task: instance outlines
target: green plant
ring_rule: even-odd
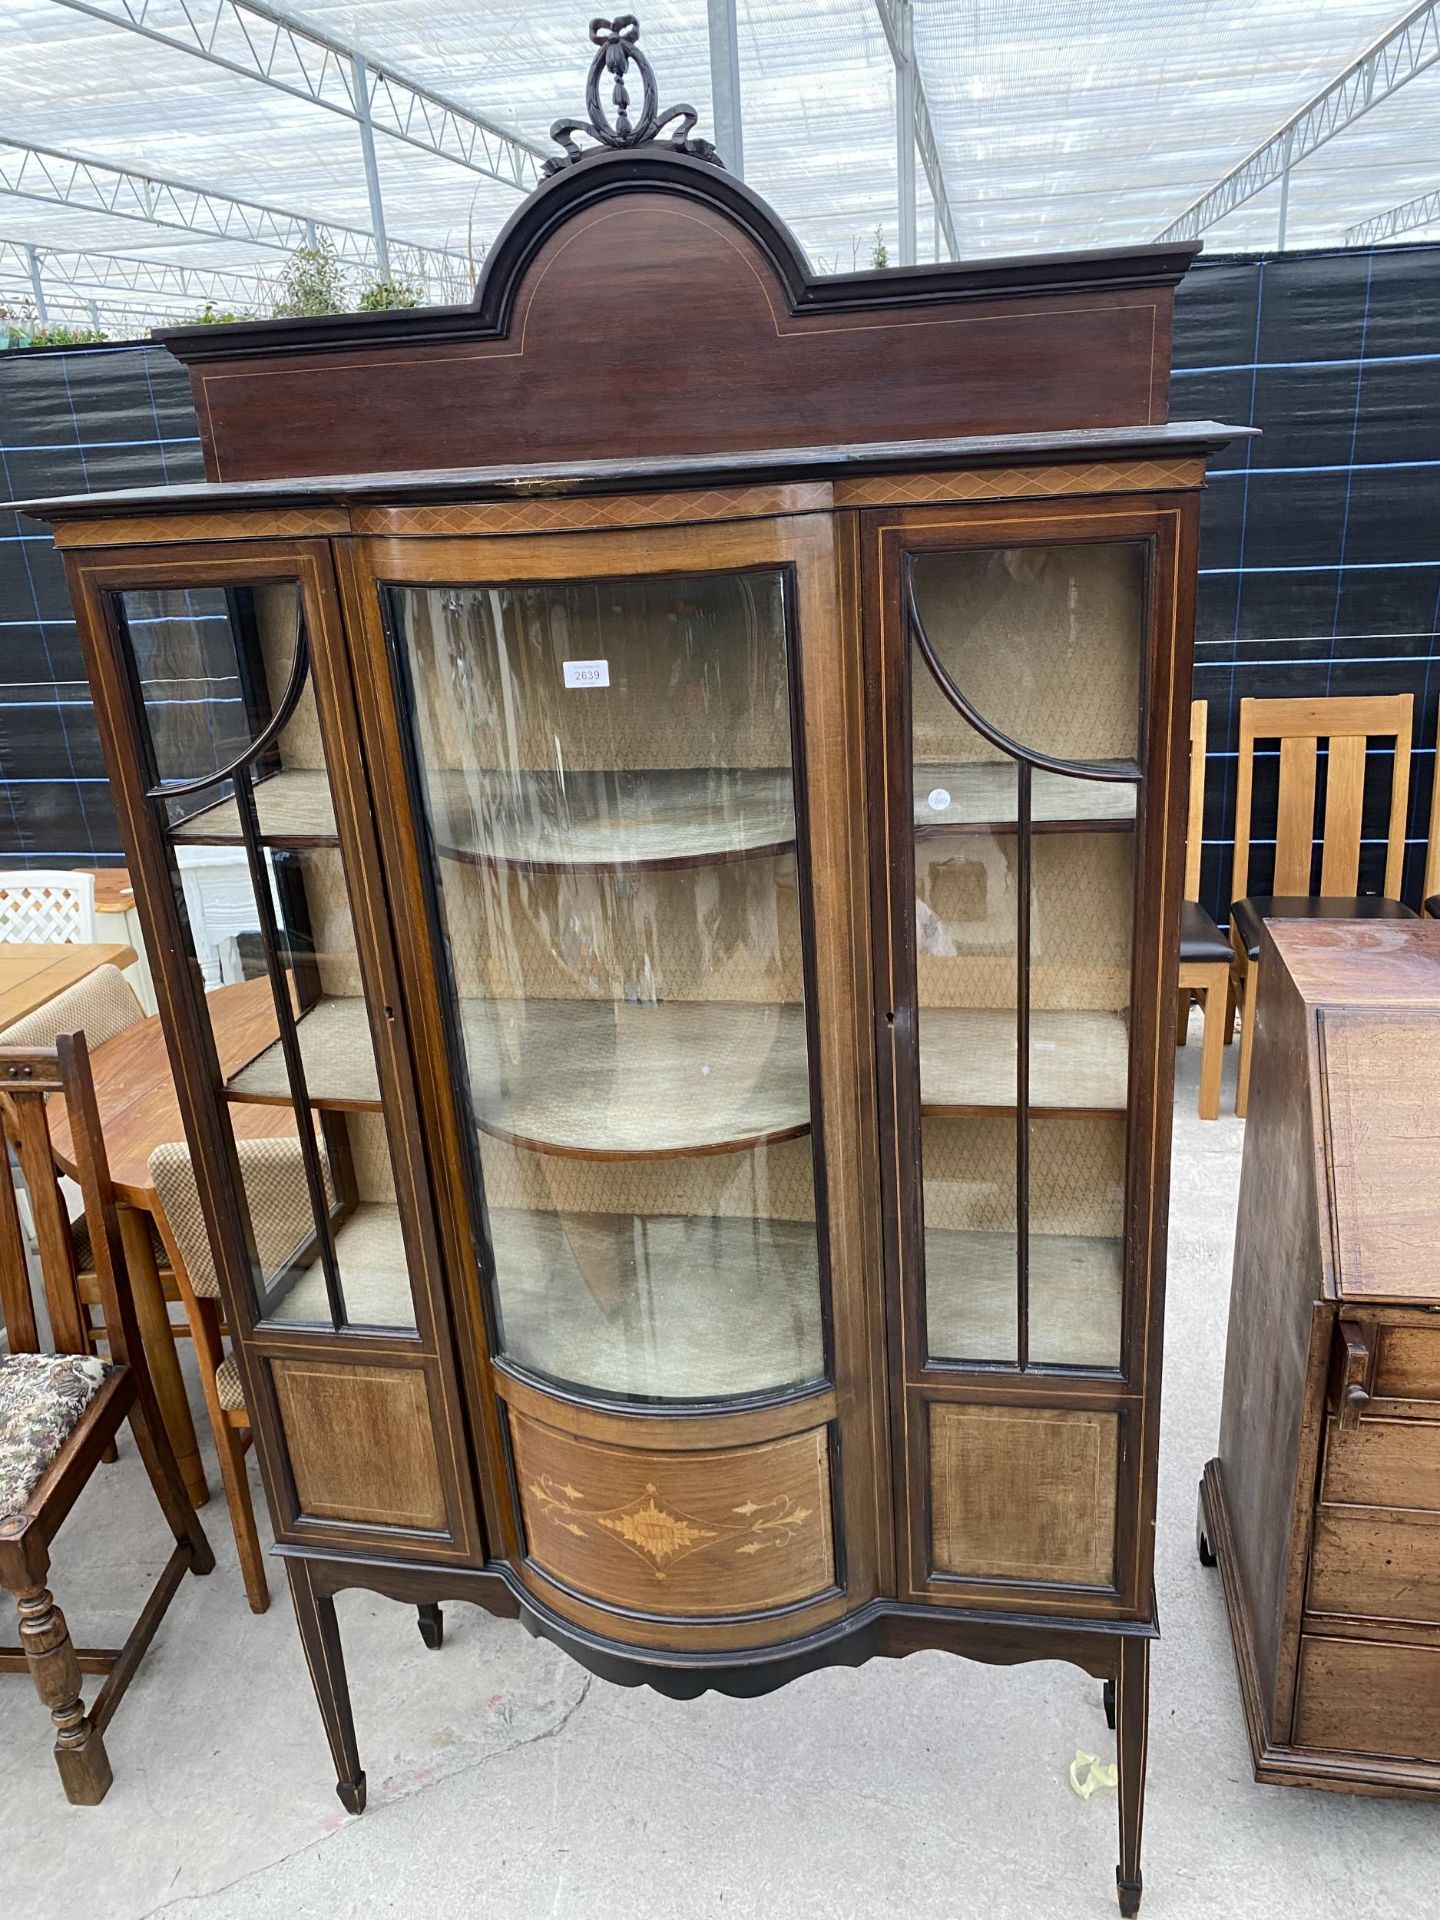
[[[361,289],[357,303],[357,311],[366,312],[415,307],[420,304],[417,290],[406,282],[383,278]]]
[[[106,332],[96,328],[59,325],[32,328],[18,325],[8,318],[0,321],[4,336],[4,345],[7,350],[63,346],[78,347],[105,343],[110,337]]]
[[[874,237],[874,245],[871,258],[871,266],[876,269],[882,269],[888,266],[888,252],[882,226],[877,224]]]
[[[331,242],[320,238],[314,246],[297,249],[289,258],[280,278],[280,293],[272,308],[273,317],[301,317],[325,315],[346,310],[346,290],[344,270]]]
[[[204,308],[200,314],[196,315],[190,324],[205,325],[235,323],[256,317],[247,313],[217,309],[212,301],[207,301]]]

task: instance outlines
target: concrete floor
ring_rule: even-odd
[[[160,1912],[209,1920],[350,1915],[496,1915],[508,1920],[842,1920],[879,1915],[915,1920],[1035,1920],[1114,1915],[1115,1792],[1080,1801],[1066,1779],[1076,1749],[1114,1757],[1095,1682],[1060,1664],[995,1670],[932,1654],[813,1675],[761,1701],[676,1703],[595,1680],[514,1625],[449,1606],[444,1652],[424,1652],[410,1611],[355,1593],[339,1600],[371,1806],[358,1821],[342,1814],[282,1580],[263,1619],[247,1613],[219,1495],[205,1513],[220,1563],[211,1579],[186,1582],[108,1737],[116,1784],[100,1809],[69,1809],[50,1760],[46,1718],[23,1677],[0,1680],[0,1910],[17,1920],[132,1920]],[[1198,1027],[1179,1065],[1157,1576],[1164,1635],[1155,1656],[1144,1869],[1150,1920],[1245,1914],[1272,1920],[1417,1920],[1440,1902],[1440,1816],[1428,1806],[1256,1786],[1252,1781],[1217,1575],[1200,1570],[1192,1550],[1196,1480],[1216,1438],[1242,1125],[1195,1120]],[[122,1635],[166,1547],[130,1449],[98,1480],[60,1542],[54,1585],[78,1638],[102,1643]]]

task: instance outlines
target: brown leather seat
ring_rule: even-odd
[[[1203,964],[1229,961],[1232,954],[1231,944],[1205,909],[1195,902],[1186,900],[1182,905],[1180,941],[1180,959],[1182,963]]]
[[[1263,922],[1272,918],[1315,920],[1392,919],[1409,920],[1419,917],[1410,908],[1395,900],[1378,896],[1340,897],[1280,896],[1253,896],[1232,904],[1231,913],[1251,961],[1258,958]]]

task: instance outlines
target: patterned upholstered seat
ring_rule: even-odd
[[[43,1354],[19,1354],[0,1359],[0,1520],[21,1510],[110,1371],[101,1361],[81,1355]]]
[[[124,975],[113,965],[102,966],[0,1033],[0,1046],[33,1048],[53,1046],[58,1033],[82,1030],[92,1055],[115,1036],[144,1019],[144,1011]]]

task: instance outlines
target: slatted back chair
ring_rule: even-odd
[[[139,1000],[118,968],[106,964],[0,1033],[0,1047],[53,1047],[58,1033],[82,1030],[89,1050],[96,1050],[146,1018]],[[70,1223],[70,1251],[76,1291],[93,1353],[103,1335],[99,1283],[84,1214]],[[156,1264],[167,1300],[180,1300],[179,1286],[153,1224],[151,1234]],[[13,1125],[0,1100],[0,1122],[13,1138]],[[22,1217],[28,1225],[29,1194],[22,1200]]]
[[[1185,876],[1181,923],[1179,980],[1180,1000],[1177,1042],[1186,1045],[1190,1003],[1197,999],[1203,1011],[1202,1055],[1198,1099],[1199,1116],[1203,1119],[1218,1119],[1224,1043],[1229,1039],[1231,1021],[1228,1000],[1231,949],[1227,938],[1199,902],[1208,721],[1208,702],[1201,700],[1191,703],[1189,802]]]
[[[0,1291],[11,1352],[0,1360],[0,1586],[16,1596],[21,1644],[0,1649],[0,1673],[28,1670],[56,1728],[55,1755],[66,1797],[74,1804],[98,1804],[112,1783],[103,1734],[185,1572],[209,1573],[214,1556],[188,1498],[158,1409],[136,1320],[83,1033],[61,1033],[52,1049],[0,1048],[0,1084],[32,1200],[51,1342],[42,1348],[32,1302],[24,1244],[11,1184],[0,1180]],[[123,1647],[77,1651],[47,1584],[54,1536],[126,1420],[175,1545]],[[93,1355],[76,1300],[68,1223],[56,1179],[45,1103],[56,1092],[66,1100],[110,1357],[108,1365]],[[83,1672],[106,1676],[88,1714],[81,1698]]]
[[[1233,992],[1242,1017],[1237,1113],[1246,1111],[1254,1030],[1257,964],[1264,921],[1273,918],[1414,918],[1399,899],[1408,804],[1414,701],[1410,694],[1388,696],[1245,699],[1241,704],[1231,922]],[[1384,888],[1382,895],[1358,894],[1367,751],[1374,744],[1388,745],[1393,752]],[[1278,739],[1280,759],[1274,835],[1276,859],[1269,894],[1250,895],[1249,882],[1254,824],[1254,771],[1256,742]],[[1318,893],[1312,892],[1320,743],[1327,745],[1321,864]]]
[[[1422,889],[1423,914],[1433,918],[1440,918],[1440,740],[1437,740],[1436,756],[1433,764],[1431,805]],[[1440,732],[1440,715],[1437,715],[1437,732]]]
[[[1189,778],[1184,899],[1188,902],[1198,902],[1200,894],[1206,761],[1208,742],[1208,700],[1194,700],[1191,705]]]

